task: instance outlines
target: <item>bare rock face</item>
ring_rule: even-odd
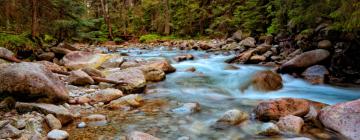
[[[124,70],[118,71],[110,74],[105,78],[112,80],[119,81],[123,81],[127,83],[126,85],[118,85],[115,87],[119,89],[122,91],[126,94],[137,93],[142,93],[146,86],[146,79],[142,71],[136,68],[129,68]]]
[[[73,70],[84,68],[96,68],[98,67],[110,57],[109,55],[99,54],[91,52],[75,51],[74,51],[65,55],[61,61],[62,61],[65,66],[66,67]]]
[[[24,63],[9,64],[0,66],[0,81],[5,81],[0,83],[0,93],[9,95],[15,97],[20,97],[20,99],[24,99],[27,95],[29,97],[25,99],[36,100],[46,102],[59,102],[68,101],[69,97],[68,92],[62,82],[48,70],[43,66],[39,64],[23,62]]]
[[[69,79],[68,78],[69,83],[74,85],[78,85],[82,86],[83,85],[94,84],[94,80],[86,73],[81,70],[78,70],[70,72]]]
[[[260,120],[265,121],[273,120],[277,120],[281,117],[284,117],[288,115],[293,115],[301,117],[306,115],[309,111],[310,106],[308,101],[303,99],[289,98],[283,98],[279,99],[266,101],[264,101],[258,104],[254,111],[256,113],[256,117]]]
[[[336,131],[340,133],[349,139],[354,140],[359,140],[360,138],[360,100],[356,100],[354,101],[353,101],[342,103],[327,107],[321,110],[319,117],[320,120],[325,127]]]
[[[308,68],[301,74],[304,78],[306,80],[313,84],[324,84],[325,82],[326,76],[329,75],[329,72],[325,66],[319,65],[314,65],[316,66],[312,66]]]
[[[255,89],[262,91],[272,91],[281,89],[283,87],[282,80],[281,76],[278,74],[274,72],[270,71],[259,71],[261,72],[257,72],[252,78],[251,82]]]
[[[295,71],[298,69],[303,69],[313,65],[315,65],[323,61],[329,57],[330,56],[330,52],[326,50],[322,49],[316,49],[318,50],[314,50],[302,53],[303,54],[298,55],[289,61],[283,64],[280,68],[280,72],[286,72]]]

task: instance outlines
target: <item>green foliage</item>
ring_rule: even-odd
[[[25,49],[29,49],[33,48],[34,44],[27,36],[28,34],[25,33],[20,35],[15,35],[3,33],[0,33],[0,46],[13,50]]]
[[[144,35],[140,37],[139,41],[142,42],[150,42],[158,40],[162,39],[160,38],[162,37],[156,34],[147,34],[149,35]]]

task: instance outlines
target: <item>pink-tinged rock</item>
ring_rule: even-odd
[[[160,139],[149,134],[137,131],[134,131],[130,133],[127,137],[128,140],[160,140]]]
[[[304,123],[303,119],[297,116],[289,115],[288,116],[282,117],[281,117],[277,123],[277,125],[281,131],[285,132],[286,133],[295,134],[299,134],[301,131],[302,127],[304,124]]]
[[[329,106],[325,108],[320,111],[319,118],[322,123],[325,127],[336,131],[340,133],[346,137],[352,140],[359,140],[360,138],[360,99],[357,100],[343,103],[341,103],[331,106]]]

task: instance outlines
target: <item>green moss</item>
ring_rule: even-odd
[[[142,42],[150,42],[158,40],[162,39],[160,38],[162,37],[156,34],[146,34],[148,35],[144,35],[140,37],[139,41]]]
[[[19,35],[8,34],[4,33],[0,33],[0,46],[3,47],[13,50],[27,49],[31,49],[36,45],[28,38],[26,33]]]

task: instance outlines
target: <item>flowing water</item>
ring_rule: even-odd
[[[168,58],[170,61],[172,57],[182,54],[193,54],[196,60],[180,62],[172,62],[172,65],[177,68],[177,72],[168,75],[165,81],[157,83],[148,84],[145,96],[146,101],[144,106],[136,110],[127,111],[99,111],[99,113],[107,114],[110,121],[108,125],[101,127],[81,129],[73,128],[69,128],[78,139],[86,137],[90,139],[97,139],[101,138],[106,139],[122,139],[124,135],[133,130],[146,132],[163,139],[175,140],[179,138],[189,138],[193,140],[221,139],[225,140],[246,139],[275,139],[297,137],[293,135],[288,135],[270,138],[257,135],[258,129],[262,123],[255,120],[252,111],[260,100],[285,97],[302,98],[329,104],[333,104],[360,98],[360,89],[343,88],[324,85],[312,85],[300,79],[294,78],[288,75],[282,75],[284,87],[280,90],[271,92],[260,92],[253,89],[249,84],[252,75],[258,71],[271,68],[252,65],[230,65],[223,62],[232,56],[231,53],[227,55],[197,51],[191,51],[169,50],[165,48],[158,48],[154,50],[141,50],[137,49],[123,50],[119,50],[119,52],[127,53],[131,56],[147,59],[159,59]],[[245,111],[251,114],[251,119],[237,126],[221,128],[213,127],[215,122],[225,111],[231,109],[237,109]],[[196,102],[200,104],[201,111],[196,113],[189,114],[174,109],[190,102]],[[312,134],[304,133],[299,136],[310,137],[314,139],[320,139]],[[195,67],[197,72],[186,72],[185,70],[190,67]],[[323,131],[334,139],[339,138],[329,132]]]

